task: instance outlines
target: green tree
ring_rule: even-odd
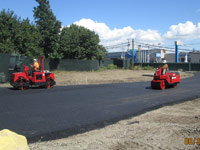
[[[17,53],[18,51],[18,50],[15,43],[15,39],[17,38],[20,28],[20,18],[17,17],[17,15],[15,15],[13,11],[7,10],[9,11],[3,10],[2,10],[0,14],[0,53]]]
[[[40,46],[41,38],[41,36],[38,30],[35,25],[31,24],[28,18],[27,19],[22,21],[20,25],[20,32],[18,33],[18,37],[16,38],[16,42],[18,49],[19,53],[24,55],[27,56],[31,57],[35,57],[43,55],[43,50]]]
[[[77,59],[102,59],[106,52],[105,48],[101,45],[98,43],[100,42],[99,37],[96,33],[85,28],[81,26],[78,26],[74,24],[71,25],[71,26],[63,28],[60,37],[60,45],[64,58]]]
[[[35,25],[31,24],[28,18],[27,19],[22,21],[15,15],[13,11],[7,11],[3,10],[0,14],[0,52],[3,53],[14,53],[28,56],[33,57],[35,57],[43,54],[42,50],[39,46],[41,39],[40,33],[38,31]]]
[[[60,52],[59,51],[60,46],[59,43],[59,35],[61,27],[61,22],[57,21],[57,20],[52,11],[50,8],[49,0],[36,0],[36,3],[37,1],[39,5],[36,7],[34,7],[34,11],[33,9],[35,21],[40,33],[42,37],[42,39],[40,45],[43,48],[45,56],[51,58],[61,58],[62,56]]]

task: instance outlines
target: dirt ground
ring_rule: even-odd
[[[102,71],[84,72],[77,72],[73,71],[69,72],[63,71],[56,71],[55,73],[56,81],[57,85],[68,85],[95,84],[117,83],[124,82],[136,82],[147,81],[151,81],[153,76],[154,71],[152,70],[106,70]],[[180,72],[181,77],[182,79],[184,78],[193,76],[193,74],[184,72]]]
[[[168,106],[134,117],[130,119],[120,121],[115,124],[107,126],[107,127],[72,136],[66,138],[50,141],[44,142],[40,142],[29,144],[30,150],[135,150],[171,150],[196,149],[200,149],[200,108],[200,98],[195,100],[172,106]],[[185,142],[185,138],[191,138],[192,138],[192,143],[188,144],[186,139],[186,145]]]

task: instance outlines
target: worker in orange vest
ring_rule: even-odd
[[[38,64],[37,59],[33,59],[33,65],[30,66],[34,68],[34,71],[39,71],[39,62]]]
[[[163,75],[166,74],[166,73],[168,69],[167,61],[165,60],[163,60],[163,63],[161,67],[162,69],[162,73]]]

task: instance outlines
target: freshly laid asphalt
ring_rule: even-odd
[[[194,99],[200,96],[200,73],[195,73],[194,77],[182,80],[180,84],[175,88],[171,88],[163,90],[152,90],[150,87],[150,82],[126,83],[109,84],[99,85],[65,86],[61,87],[57,86],[51,89],[42,89],[36,88],[23,91],[14,90],[11,88],[0,88],[0,129],[9,129],[13,131],[26,136],[29,142],[34,142],[40,140],[49,140],[64,137],[89,130],[105,126],[111,123],[134,116],[159,107]]]

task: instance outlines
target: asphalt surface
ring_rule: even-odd
[[[132,116],[140,114],[153,109],[172,104],[194,99],[200,96],[200,73],[196,73],[194,77],[182,80],[180,84],[175,88],[171,88],[163,90],[152,90],[150,87],[150,82],[128,83],[107,84],[101,85],[70,86],[61,87],[57,86],[51,89],[40,89],[36,88],[23,91],[14,90],[10,88],[0,88],[0,129],[9,129],[13,131],[26,136],[29,142],[34,142],[40,140],[47,140],[61,138],[74,134],[101,127]]]

